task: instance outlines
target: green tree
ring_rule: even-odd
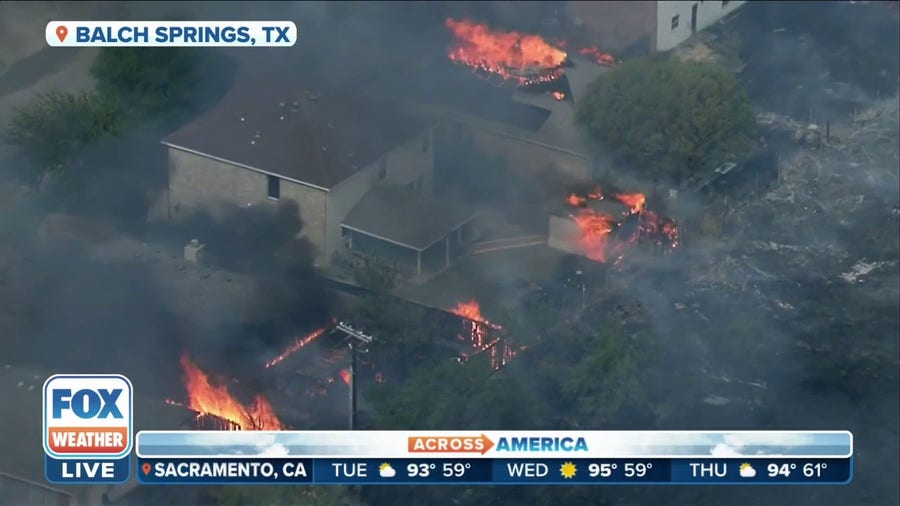
[[[643,59],[624,63],[592,83],[583,101],[578,104],[577,119],[594,139],[599,141],[621,160],[631,165],[655,182],[665,180],[680,183],[696,171],[710,168],[730,159],[743,160],[753,152],[755,147],[755,119],[746,94],[735,77],[721,66],[708,63],[683,63],[671,60]]]
[[[103,137],[114,135],[119,132],[122,124],[120,111],[115,102],[104,96],[90,93],[78,93],[52,92],[38,95],[31,103],[14,110],[6,133],[11,142],[22,149],[24,153],[37,163],[37,170],[28,178],[30,183],[38,185],[48,173],[63,170],[76,154],[86,146]]]
[[[121,47],[106,47],[101,49],[91,68],[91,75],[96,79],[99,92],[128,104],[129,109],[139,114],[162,114],[185,109],[195,105],[200,87],[205,75],[205,66],[196,49],[175,47],[153,48]]]
[[[353,275],[356,281],[359,285],[378,294],[386,293],[393,289],[396,284],[397,278],[399,273],[396,265],[384,259],[373,255],[366,255],[358,262],[354,263]]]
[[[405,381],[410,371],[422,363],[424,358],[435,356],[435,336],[448,334],[438,321],[420,307],[398,298],[381,294],[373,294],[366,297],[358,309],[357,320],[362,326],[376,336],[377,344],[372,351],[375,362],[385,364],[390,363],[395,364],[396,377],[391,379],[401,382]]]

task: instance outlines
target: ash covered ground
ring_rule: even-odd
[[[648,331],[665,356],[644,373],[646,381],[671,385],[661,416],[674,428],[852,429],[857,439],[855,482],[845,487],[719,489],[612,489],[605,496],[610,504],[730,504],[877,505],[898,503],[898,344],[900,184],[898,177],[900,130],[896,92],[896,14],[884,15],[883,6],[843,3],[791,3],[781,11],[775,2],[740,14],[732,27],[741,34],[742,77],[772,138],[785,137],[778,147],[779,179],[772,187],[690,207],[684,212],[713,216],[720,231],[715,237],[692,239],[677,256],[636,258],[631,267],[613,276],[607,289],[590,297],[576,325],[595,327],[610,315],[637,333]],[[243,269],[226,259],[217,269],[184,265],[179,247],[196,234],[212,247],[217,228],[210,224],[156,234],[112,229],[48,213],[41,196],[11,181],[11,159],[4,161],[0,221],[0,362],[41,369],[104,370],[113,362],[155,400],[184,396],[178,357],[187,351],[209,370],[241,378],[247,394],[266,392],[292,423],[307,426],[341,426],[346,408],[341,384],[327,397],[287,396],[306,366],[322,379],[335,378],[345,359],[324,345],[305,350],[275,376],[263,374],[260,365],[290,342],[296,329],[314,328],[325,317],[352,307],[358,300],[330,292],[305,261],[298,272],[278,271],[275,277],[297,282],[266,285],[274,273]],[[425,95],[443,76],[414,74],[418,61],[442,59],[446,43],[441,24],[448,8],[417,4],[404,12],[371,5],[328,10],[261,3],[254,7],[230,5],[228,12],[238,17],[294,18],[311,39],[288,60],[318,80],[342,84],[361,83],[386,68],[406,76],[402,81]],[[541,281],[548,269],[531,268],[519,253],[474,260],[421,288],[443,307],[472,294],[489,294],[486,308],[507,308],[520,279]],[[134,3],[132,17],[161,17],[172,12],[163,3]],[[819,124],[814,145],[793,143],[798,132],[806,137],[810,120]],[[287,61],[274,54],[239,64],[262,68]],[[470,15],[504,23],[504,15],[473,6]],[[235,256],[255,257],[262,248],[230,248]],[[208,18],[208,7],[185,3],[184,10]],[[643,428],[644,418],[620,421],[620,427]],[[831,139],[822,141],[825,120],[830,122]],[[819,9],[824,15],[812,20],[805,9]],[[174,500],[167,496],[139,503],[154,504]],[[348,36],[337,41],[327,34],[336,30]],[[19,75],[7,89],[22,89]]]

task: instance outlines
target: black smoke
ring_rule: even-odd
[[[333,299],[313,266],[315,251],[306,239],[298,238],[303,226],[296,205],[287,203],[277,206],[227,208],[218,217],[199,213],[180,223],[162,225],[147,232],[147,244],[122,238],[118,232],[91,220],[51,214],[35,235],[16,237],[20,244],[4,246],[3,250],[16,252],[3,258],[3,282],[0,288],[17,296],[2,319],[6,336],[2,347],[5,362],[36,365],[58,371],[79,372],[121,372],[129,376],[143,392],[163,397],[182,395],[178,357],[186,352],[205,369],[226,377],[260,381],[264,360],[278,354],[298,333],[305,333],[331,319]],[[198,325],[193,320],[193,307],[181,307],[181,301],[215,297],[216,286],[231,282],[245,279],[241,307],[232,307],[210,325]],[[181,260],[181,248],[195,237],[205,244],[206,256],[198,267]],[[196,306],[200,312],[217,302],[199,300]]]
[[[216,269],[249,275],[256,280],[252,300],[247,308],[245,320],[238,329],[225,329],[206,350],[197,350],[198,354],[230,372],[244,371],[245,375],[256,376],[260,362],[254,358],[277,355],[295,336],[321,326],[332,319],[333,295],[326,287],[314,264],[316,251],[310,242],[301,236],[303,224],[297,205],[292,201],[283,201],[278,205],[228,206],[212,214],[205,212],[196,213],[174,224],[167,224],[163,234],[175,240],[175,244],[186,244],[195,238],[204,245],[204,263]]]
[[[154,277],[146,266],[131,262],[110,262],[95,259],[85,244],[67,241],[60,243],[33,245],[7,267],[14,284],[8,288],[16,291],[20,298],[18,324],[5,331],[4,362],[18,364],[32,364],[55,372],[84,373],[100,373],[121,372],[131,378],[137,388],[146,395],[162,396],[175,390],[178,384],[177,356],[181,345],[181,328],[179,316],[165,302],[165,296],[154,283]]]

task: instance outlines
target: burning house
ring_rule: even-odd
[[[450,41],[443,59],[423,64],[419,70],[424,75],[441,77],[422,89],[407,85],[402,77],[385,75],[381,86],[372,86],[389,94],[404,89],[404,99],[412,109],[428,112],[445,119],[435,126],[435,143],[439,145],[461,146],[507,160],[509,168],[528,174],[557,173],[575,179],[590,179],[594,172],[595,148],[577,126],[574,119],[575,105],[593,79],[615,62],[613,57],[595,48],[566,48],[563,41],[552,41],[533,34],[507,31],[469,20],[447,19],[445,25]]]
[[[310,90],[293,80],[276,76],[242,77],[218,105],[163,140],[169,156],[168,218],[177,219],[198,210],[214,212],[224,205],[271,205],[285,198],[297,202],[304,225],[303,233],[317,249],[317,266],[326,267],[356,251],[385,255],[419,273],[423,271],[423,257],[439,256],[446,263],[470,237],[472,215],[458,206],[431,195],[433,171],[432,122],[418,115],[402,113],[387,102],[353,96],[321,94]],[[427,225],[409,222],[422,214],[416,203],[426,199],[435,216],[448,216],[454,219],[430,221]],[[415,241],[407,237],[410,229],[417,230]],[[387,198],[388,205],[375,205]]]
[[[550,171],[569,178],[584,179],[593,177],[596,148],[575,125],[575,105],[591,81],[603,72],[604,66],[614,62],[612,57],[594,48],[587,48],[586,57],[579,51],[567,52],[562,41],[551,42],[536,35],[492,29],[483,24],[448,20],[447,25],[452,31],[455,40],[448,50],[448,58],[458,65],[471,69],[479,76],[487,72],[490,78],[505,84],[510,109],[528,111],[537,119],[531,122],[521,121],[515,113],[502,118],[486,117],[480,112],[459,114],[446,128],[437,132],[461,138],[476,150],[506,159],[509,166],[527,173],[546,173]]]

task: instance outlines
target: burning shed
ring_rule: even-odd
[[[676,221],[647,208],[646,196],[641,193],[628,193],[613,191],[606,193],[598,187],[586,192],[571,193],[563,202],[565,206],[552,213],[549,218],[548,245],[559,250],[583,256],[603,264],[608,261],[617,262],[622,259],[629,246],[650,243],[664,253],[678,247],[678,227]]]
[[[617,201],[589,199],[572,194],[565,204],[558,207],[549,215],[548,245],[559,250],[587,257],[593,260],[606,261],[607,238],[619,228],[619,217],[629,215],[629,208]]]

